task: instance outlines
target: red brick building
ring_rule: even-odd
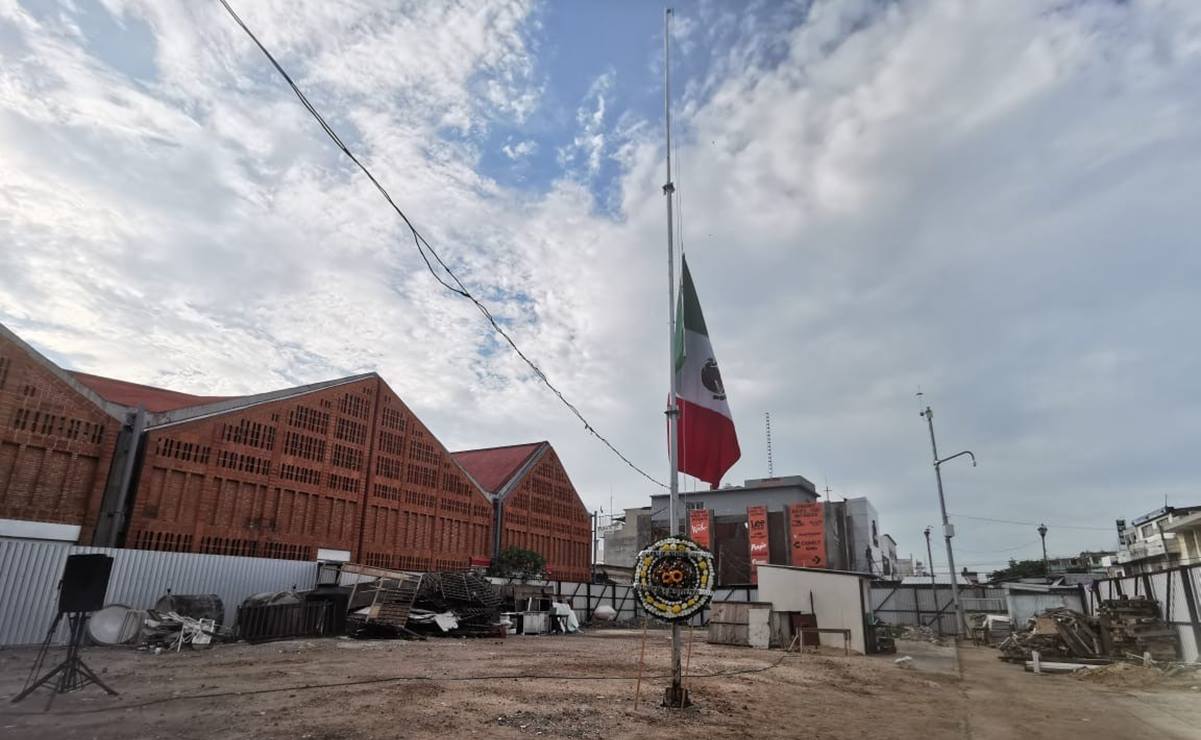
[[[536,443],[458,452],[452,455],[481,488],[491,495],[496,507],[493,532],[495,552],[513,545],[535,551],[546,557],[551,578],[570,581],[588,581],[591,574],[591,518],[551,445],[544,441]]]
[[[373,373],[240,398],[198,396],[63,370],[0,325],[0,536],[48,538],[143,549],[300,559],[334,554],[371,565],[415,570],[464,568],[488,560],[502,547],[516,543],[543,553],[557,578],[588,578],[591,537],[588,514],[548,442],[451,454],[379,376]]]

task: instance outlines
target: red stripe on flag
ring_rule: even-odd
[[[680,413],[678,421],[678,470],[710,483],[716,489],[726,471],[740,458],[740,450],[733,422],[730,418],[707,408],[681,399],[676,399]]]

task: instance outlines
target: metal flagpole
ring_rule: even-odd
[[[680,534],[677,512],[679,482],[678,477],[678,413],[675,359],[676,315],[674,264],[673,205],[674,186],[671,173],[670,65],[669,54],[669,39],[672,8],[665,10],[664,39],[664,95],[666,146],[666,181],[663,188],[666,199],[667,227],[668,289],[669,368],[670,390],[667,410],[670,472],[669,504],[670,534],[674,536]],[[681,629],[678,622],[672,624],[672,684],[665,699],[665,705],[671,707],[681,707],[688,703],[683,693],[681,661]]]

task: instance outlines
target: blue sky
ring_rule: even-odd
[[[947,489],[967,563],[982,567],[1038,553],[1032,526],[984,522],[976,517],[1048,522],[1053,553],[1112,545],[1111,524],[1163,504],[1200,503],[1193,446],[1201,434],[1197,335],[1201,177],[1200,6],[1192,2],[978,3],[952,0],[725,3],[712,0],[677,7],[674,104],[683,236],[744,447],[730,480],[766,475],[762,414],[772,412],[775,471],[802,474],[844,496],[869,495],[904,553],[922,550],[921,530],[938,516],[916,389],[934,404],[943,449],[973,448],[981,467],[948,470]],[[440,289],[425,271],[396,218],[328,142],[217,2],[0,0],[0,320],[68,367],[199,393],[250,393],[368,370],[380,371],[451,449],[550,439],[590,507],[644,504],[650,487],[597,444],[491,333],[471,306]],[[664,476],[661,407],[666,385],[660,5],[650,3],[430,2],[277,2],[237,3],[244,17],[435,244],[561,388],[635,461]]]

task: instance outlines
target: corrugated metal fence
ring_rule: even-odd
[[[115,558],[105,602],[149,609],[168,590],[178,594],[218,594],[224,603],[226,625],[232,625],[237,608],[246,597],[261,592],[312,588],[315,584],[316,566],[313,562],[244,557],[73,546],[61,543],[17,540],[0,540],[0,646],[30,645],[42,642],[57,610],[57,588],[68,554],[102,553]],[[64,642],[66,628],[63,624],[55,641]]]
[[[954,610],[950,584],[943,585],[917,584],[904,585],[894,584],[873,584],[871,590],[871,606],[874,613],[881,621],[894,625],[926,625],[946,635],[959,633]],[[1004,589],[969,586],[960,586],[960,598],[966,613],[1006,613]]]
[[[562,581],[520,581],[492,578],[497,585],[509,582],[548,587],[554,592],[556,600],[570,605],[581,622],[588,622],[596,608],[603,605],[612,607],[617,613],[617,621],[628,621],[641,618],[645,613],[637,606],[632,584],[598,584]],[[755,601],[758,597],[757,587],[719,587],[714,590],[713,601]],[[689,621],[695,626],[704,626],[708,620],[708,610],[704,610]]]

